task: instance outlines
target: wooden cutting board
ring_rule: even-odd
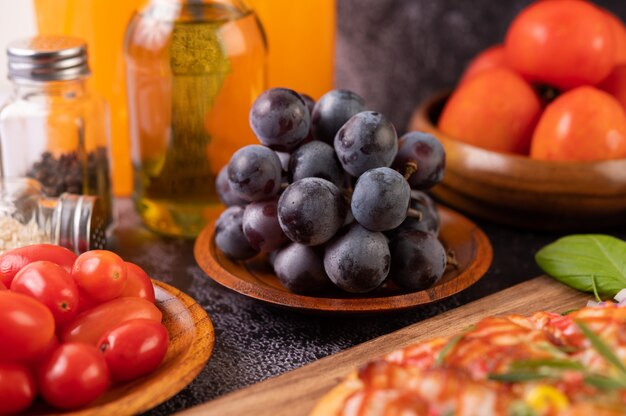
[[[341,381],[343,377],[360,365],[371,359],[420,340],[453,334],[486,316],[516,313],[527,315],[540,310],[558,312],[562,312],[585,305],[590,296],[569,288],[545,276],[541,276],[526,282],[386,335],[317,361],[295,370],[229,394],[215,400],[187,410],[182,415],[202,415],[239,416],[243,415],[266,416],[290,416],[307,415],[322,396]]]

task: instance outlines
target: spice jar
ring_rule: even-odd
[[[55,36],[38,36],[13,42],[7,47],[8,63],[8,76],[14,88],[12,97],[0,111],[0,153],[1,173],[3,177],[30,177],[39,181],[47,195],[58,198],[64,192],[100,196],[105,210],[108,223],[111,218],[111,208],[106,104],[103,100],[91,94],[86,86],[89,73],[86,44],[78,38]]]
[[[57,198],[45,196],[40,183],[30,178],[1,178],[0,183],[0,252],[27,245],[45,243],[61,245],[73,251],[78,254],[91,249],[99,249],[104,248],[106,241],[105,232],[106,222],[105,213],[100,198],[92,196],[63,193]]]
[[[257,16],[240,0],[151,0],[135,14],[128,26],[125,45],[135,205],[145,224],[151,229],[166,235],[194,237],[222,208],[215,190],[215,177],[238,148],[256,141],[248,122],[249,109],[256,97],[265,90],[266,44]]]

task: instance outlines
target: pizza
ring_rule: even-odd
[[[626,415],[626,308],[613,303],[606,303],[598,306],[586,307],[564,315],[541,311],[529,317],[518,315],[486,318],[454,336],[434,339],[412,345],[367,363],[331,391],[317,404],[311,416],[422,416],[482,416],[497,415],[514,416],[575,415]]]

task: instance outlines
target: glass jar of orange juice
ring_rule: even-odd
[[[221,208],[215,189],[215,177],[237,149],[256,140],[248,124],[249,109],[254,100],[266,87],[266,50],[265,39],[257,17],[241,0],[151,0],[135,14],[128,26],[125,43],[135,205],[147,227],[162,234],[194,238]]]

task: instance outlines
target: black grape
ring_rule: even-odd
[[[369,169],[381,167],[389,167],[396,156],[398,141],[394,126],[380,113],[369,111],[365,111],[355,115],[347,121],[337,134],[334,141],[334,147],[343,169],[356,178]]]
[[[277,249],[284,245],[289,241],[287,237],[283,232],[278,221],[277,214],[277,198],[271,200],[255,202],[251,203],[245,207],[243,218],[243,231],[251,246],[258,250],[269,252]]]
[[[280,224],[284,232],[292,241],[307,245],[318,245],[330,240],[345,221],[347,206],[346,202],[339,188],[327,180],[319,178],[305,178],[290,184],[280,197],[278,204],[278,216]]]
[[[270,147],[275,150],[288,151],[299,145],[309,134],[310,126],[310,114],[303,98],[295,91],[284,88],[272,88],[259,95],[251,107],[249,118],[250,126],[262,144]]]
[[[216,179],[216,188],[217,194],[222,203],[227,206],[241,205],[245,205],[247,202],[236,195],[231,188],[228,179],[227,166],[224,166],[220,171]]]
[[[315,104],[315,100],[313,100],[313,98],[306,94],[300,93],[300,95],[304,101],[309,112],[312,115]]]
[[[402,136],[399,140],[398,152],[394,161],[393,167],[404,174],[408,162],[415,163],[417,169],[408,179],[410,186],[414,189],[428,189],[440,182],[443,178],[445,166],[445,152],[441,143],[431,134],[419,132],[411,132]]]
[[[390,253],[386,238],[382,233],[369,231],[356,222],[347,228],[347,232],[338,236],[326,245],[324,260],[324,267],[331,281],[340,288],[345,291],[353,293],[365,293],[378,287],[388,275],[390,266]]]
[[[235,260],[246,260],[256,255],[259,252],[251,246],[243,233],[242,224],[244,209],[238,206],[232,206],[225,210],[220,216],[216,222],[215,229],[215,245],[228,257]]]
[[[410,216],[408,216],[398,228],[385,232],[386,236],[391,239],[401,231],[411,229],[431,233],[438,237],[440,226],[440,218],[434,201],[424,192],[415,190],[411,190],[411,197],[409,205],[409,208],[420,212],[423,218],[419,219]]]
[[[228,174],[229,184],[233,192],[240,198],[250,202],[272,198],[277,194],[281,184],[282,169],[280,160],[274,151],[266,147],[259,145],[248,145],[237,150],[233,155],[228,166]]]
[[[344,184],[345,178],[345,174],[336,156],[334,149],[326,143],[315,140],[301,146],[291,154],[289,169],[289,174],[291,181],[296,181],[308,177],[317,177],[325,179],[340,187]]]
[[[314,139],[323,141],[333,146],[335,136],[339,129],[354,115],[365,110],[365,102],[360,96],[353,92],[346,90],[331,90],[320,98],[314,107],[311,118],[312,131]]]
[[[410,198],[410,187],[402,175],[390,168],[384,167],[369,170],[362,174],[357,181],[352,197],[351,206],[352,213],[356,221],[364,227],[372,231],[386,231],[397,227],[406,219]]]
[[[332,284],[327,275],[324,269],[323,260],[323,252],[320,247],[311,247],[296,243],[292,243],[276,253],[274,260],[274,270],[279,280],[286,288],[295,293],[302,294],[312,294],[332,287]]]
[[[434,234],[413,230],[406,230],[399,233],[391,240],[389,245],[391,253],[391,272],[392,280],[399,286],[414,291],[427,289],[437,283],[441,278],[445,271],[447,260],[446,250]]]
[[[287,173],[289,170],[289,166],[291,155],[290,153],[277,151],[275,152],[279,158],[281,163],[281,167],[284,173]]]

